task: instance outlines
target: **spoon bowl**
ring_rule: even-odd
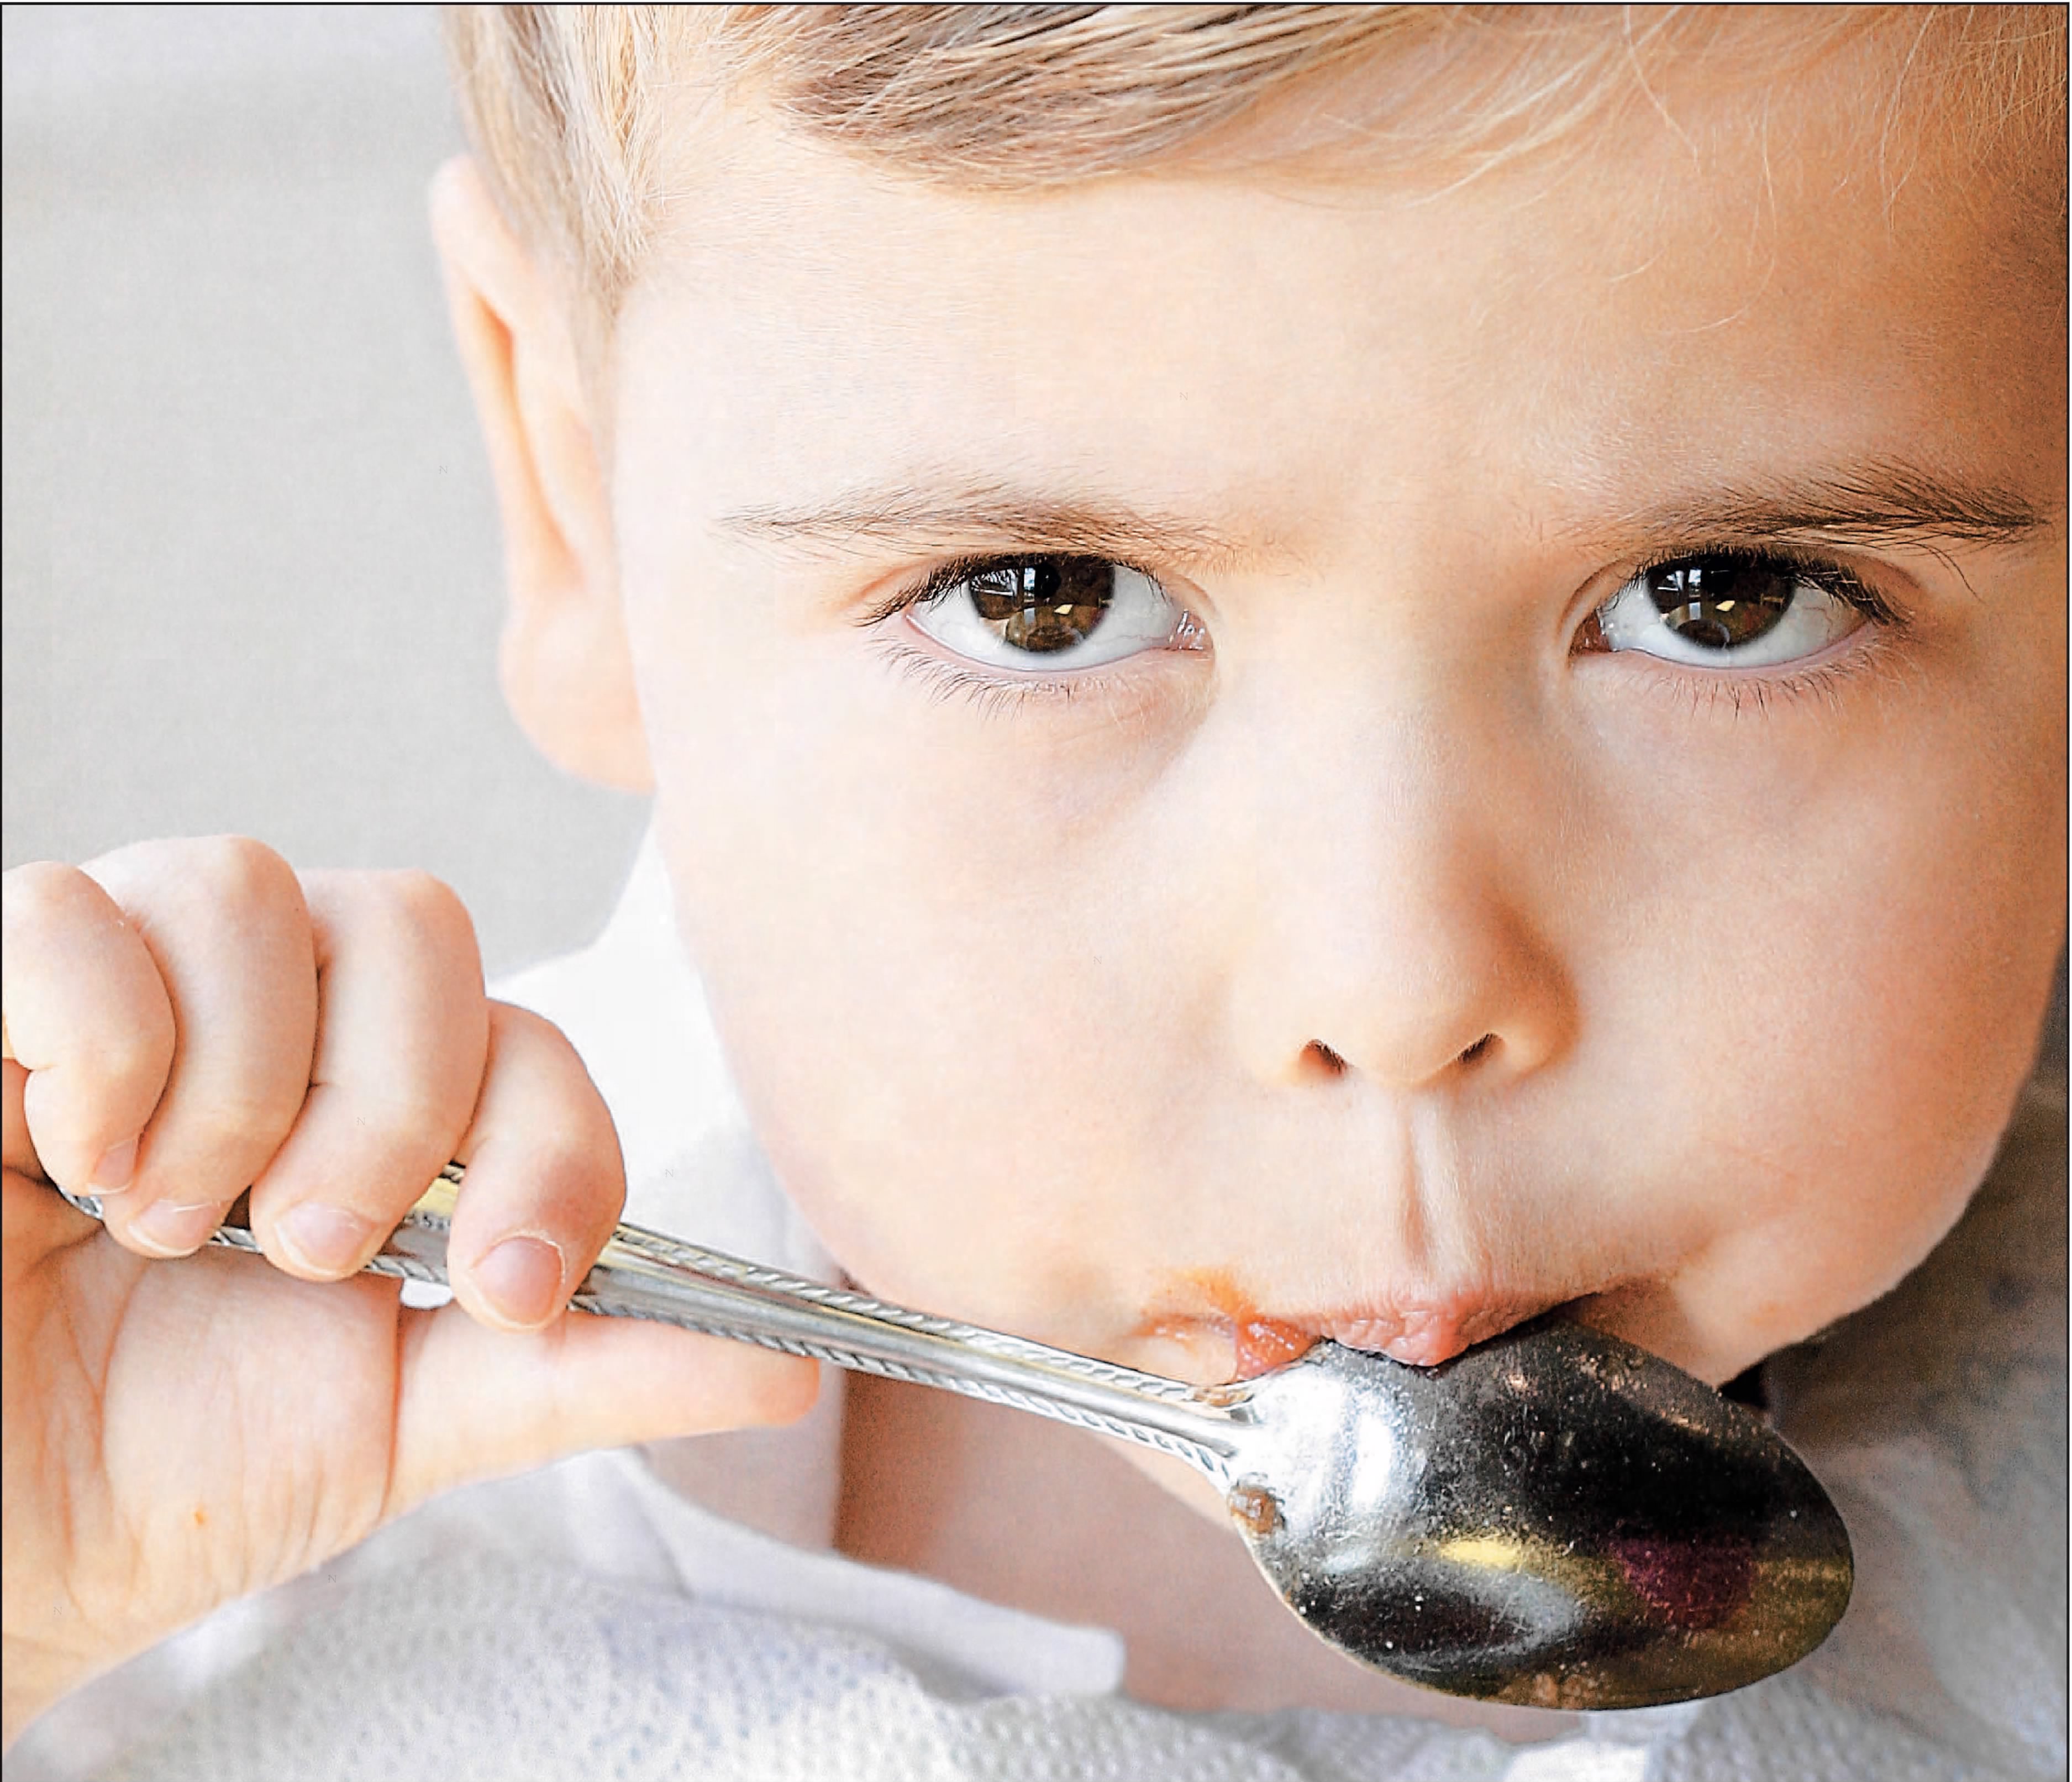
[[[1296,1613],[1330,1643],[1409,1682],[1494,1701],[1561,1709],[1628,1707],[1689,1699],[1742,1686],[1790,1665],[1816,1646],[1846,1608],[1852,1579],[1850,1545],[1840,1515],[1801,1459],[1758,1417],[1644,1350],[1577,1324],[1542,1319],[1428,1370],[1324,1344],[1243,1390],[1256,1420],[1235,1458],[1227,1503],[1256,1562]]]

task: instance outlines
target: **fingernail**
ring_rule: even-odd
[[[150,1207],[129,1224],[125,1234],[138,1245],[158,1256],[170,1257],[187,1255],[205,1242],[221,1219],[222,1209],[215,1204],[176,1205],[161,1201]]]
[[[130,1140],[113,1146],[103,1153],[90,1172],[88,1187],[94,1194],[104,1197],[119,1193],[128,1187],[134,1178],[138,1149],[138,1139],[134,1137]]]
[[[341,1208],[313,1201],[294,1208],[276,1223],[274,1236],[290,1258],[308,1273],[335,1276],[350,1271],[359,1261],[373,1230],[371,1222]]]
[[[557,1247],[536,1237],[514,1237],[499,1244],[475,1266],[475,1279],[482,1294],[511,1323],[528,1326],[541,1323],[560,1308],[565,1261]]]

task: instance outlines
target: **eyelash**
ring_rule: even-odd
[[[898,669],[917,676],[937,698],[969,698],[987,714],[997,714],[1036,699],[1063,702],[1108,687],[1119,664],[1058,676],[1036,674],[997,676],[935,656],[894,636],[880,639],[880,652]],[[1651,661],[1649,667],[1708,707],[1725,698],[1739,714],[1746,702],[1765,711],[1772,698],[1834,700],[1839,689],[1863,669],[1879,665],[1875,648],[1860,650],[1805,668],[1777,671],[1689,669]],[[1835,559],[1790,549],[1722,545],[1691,546],[1651,558],[1626,573],[1620,586],[1655,570],[1700,558],[1722,559],[1750,566],[1781,569],[1860,611],[1869,626],[1888,631],[1904,626],[1902,616],[1852,569]],[[960,556],[934,566],[921,580],[900,589],[857,618],[859,628],[874,632],[897,615],[942,596],[974,575],[1042,552]],[[1117,565],[1159,582],[1154,572],[1119,558]]]
[[[1688,694],[1694,712],[1728,703],[1737,717],[1750,705],[1760,716],[1774,699],[1790,703],[1817,699],[1832,706],[1844,687],[1886,666],[1881,640],[1873,636],[1864,645],[1804,667],[1789,665],[1768,669],[1696,669],[1645,657],[1640,665],[1665,692]],[[1906,620],[1891,603],[1845,564],[1834,558],[1785,547],[1753,549],[1743,545],[1699,545],[1655,556],[1624,572],[1619,587],[1655,570],[1700,559],[1721,559],[1749,567],[1782,570],[1856,609],[1867,621],[1866,629],[1889,633],[1903,628]],[[1593,624],[1601,599],[1586,617]]]
[[[896,639],[885,639],[879,644],[880,653],[896,668],[916,676],[938,700],[965,697],[976,704],[982,713],[991,716],[1036,699],[1047,698],[1062,702],[1079,697],[1102,677],[1102,669],[1089,669],[1068,678],[1035,675],[996,678],[931,655]]]
[[[1863,581],[1853,570],[1836,559],[1786,548],[1752,549],[1745,545],[1700,545],[1653,557],[1627,572],[1621,586],[1656,570],[1702,559],[1723,561],[1743,567],[1787,570],[1794,577],[1858,609],[1871,623],[1889,626],[1901,623],[1900,615],[1884,597]]]
[[[1019,674],[995,676],[977,667],[951,662],[889,635],[878,640],[879,652],[896,668],[916,675],[937,698],[968,698],[985,714],[996,714],[1034,700],[1067,701],[1109,689],[1128,661],[1077,670],[1067,675]],[[1026,552],[972,555],[951,559],[932,568],[922,580],[896,591],[857,619],[858,628],[872,632],[900,614],[935,599],[982,571],[1021,562],[1031,557],[1082,554],[1032,549]],[[1133,560],[1105,558],[1164,587],[1160,577]]]
[[[935,599],[983,571],[1020,564],[1032,558],[1078,557],[1083,560],[1096,554],[1033,548],[1026,551],[966,556],[951,559],[931,569],[921,581],[899,590],[857,619],[858,626],[868,629],[904,611]],[[1163,588],[1162,579],[1150,570],[1128,558],[1104,558],[1101,560],[1143,576]]]

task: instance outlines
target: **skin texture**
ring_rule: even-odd
[[[2034,1041],[2062,904],[2058,344],[2054,292],[2021,274],[2028,247],[1920,173],[1890,208],[1811,131],[1748,244],[1744,161],[1618,167],[1561,200],[1494,183],[1430,200],[1133,181],[1009,204],[899,186],[750,126],[626,311],[618,344],[610,543],[591,567],[621,595],[664,834],[685,925],[772,1154],[837,1255],[872,1288],[1128,1360],[1215,1377],[1231,1371],[1226,1298],[1429,1363],[1538,1308],[1584,1297],[1601,1320],[1716,1380],[1863,1303],[1906,1271],[1954,1220],[1988,1158]],[[1689,669],[1578,647],[1589,614],[1639,565],[1732,533],[1632,517],[1783,482],[1842,484],[1928,442],[1936,468],[2026,501],[2046,523],[1991,548],[1927,527],[1909,542],[1834,549],[1901,615],[1780,669]],[[1212,648],[1150,652],[1046,696],[946,688],[912,658],[946,654],[873,604],[948,554],[1053,543],[1024,531],[858,521],[832,541],[746,537],[726,515],[882,505],[861,484],[922,508],[966,481],[1089,508],[1173,513],[1223,544],[1190,563],[1140,558],[1207,627]]]
[[[2019,142],[1974,167],[1929,134],[1899,175],[1823,89],[1760,98],[1716,80],[1544,167],[1468,183],[1132,178],[1018,200],[902,183],[737,113],[685,154],[685,196],[619,321],[610,364],[585,374],[561,302],[464,163],[440,176],[434,214],[506,521],[512,603],[503,663],[513,707],[548,754],[579,773],[652,789],[684,926],[762,1134],[787,1186],[849,1271],[882,1294],[1201,1381],[1226,1378],[1325,1331],[1421,1363],[1560,1303],[1716,1381],[1877,1297],[1934,1245],[1977,1183],[2030,1056],[2064,907],[2063,302],[2055,195],[2024,185]],[[549,1315],[619,1204],[617,1147],[579,1065],[552,1030],[484,1002],[463,916],[426,882],[297,877],[263,849],[226,842],[7,875],[6,1722],[212,1605],[319,1562],[438,1486],[569,1449],[796,1414],[811,1374],[757,1352]],[[1230,1538],[1071,1431],[859,1387],[851,1397],[845,1545],[1047,1611],[1123,1627],[1140,1695],[1189,1704],[1434,1706],[1350,1670],[1281,1614]],[[1680,667],[1593,646],[1592,613],[1649,563],[1752,542],[1749,500],[1799,485],[1795,546],[1849,565],[1893,614],[1782,668]],[[1157,580],[1194,629],[1047,692],[957,661],[886,602],[952,558],[1059,550],[1123,559]],[[449,1154],[471,1164],[455,1245],[461,1307],[405,1315],[378,1282],[328,1286]],[[2005,537],[1935,512],[1838,532],[1833,490],[1897,461],[1971,486]],[[217,1257],[163,1269],[249,1180],[272,1272]],[[480,1264],[510,1235],[546,1238],[564,1266],[529,1304],[499,1299]],[[288,1241],[287,1212],[314,1201],[357,1216],[361,1238],[322,1269]],[[41,1186],[131,1179],[104,1237]]]
[[[1758,138],[1747,94],[1672,94],[1679,125],[1606,134],[1556,183],[1513,174],[1437,192],[1396,179],[1314,186],[1140,179],[1010,200],[903,183],[736,117],[620,316],[606,409],[592,402],[554,302],[465,168],[449,172],[437,209],[516,536],[551,535],[552,550],[514,560],[513,682],[561,689],[528,718],[549,751],[652,784],[683,923],[761,1131],[787,1184],[851,1274],[884,1295],[1200,1381],[1227,1378],[1287,1334],[1323,1332],[1423,1364],[1557,1304],[1718,1381],[1877,1297],[1934,1246],[1979,1181],[2028,1064],[2063,931],[2062,302],[2052,195],[2025,184],[2019,143],[1974,163],[1924,133],[1896,187],[1824,89],[1806,90]],[[972,668],[885,603],[949,558],[1052,549],[1117,558],[1155,577],[1206,632],[1030,694],[1010,669]],[[1591,615],[1640,568],[1709,548],[1778,546],[1774,496],[1796,549],[1851,569],[1886,615],[1779,666],[1684,666],[1599,646]],[[1018,1600],[1009,1533],[949,1496],[932,1528],[857,1507],[853,1545]],[[1145,1656],[1170,1626],[1133,1631],[1133,1685],[1163,1699],[1231,1702]],[[1846,491],[1901,484],[1870,522]],[[1072,1552],[1131,1547],[1079,1522]],[[558,677],[545,640],[584,636]]]

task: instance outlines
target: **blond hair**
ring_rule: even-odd
[[[500,204],[534,251],[553,261],[604,330],[639,266],[669,193],[667,159],[681,119],[705,106],[758,103],[789,128],[911,177],[985,191],[1031,190],[1149,169],[1250,166],[1332,154],[1456,162],[1464,178],[1572,136],[1579,122],[1643,103],[1667,115],[1648,77],[1651,60],[1716,51],[1730,33],[1735,68],[1758,78],[1814,67],[1848,47],[1881,37],[1889,50],[1880,154],[1903,105],[1983,146],[2012,123],[2062,133],[2065,109],[2065,10],[2060,6],[1513,7],[1275,5],[449,6],[448,47],[468,132]],[[1385,62],[1399,77],[1355,87],[1345,78]]]

